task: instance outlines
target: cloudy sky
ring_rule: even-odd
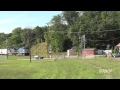
[[[11,33],[14,28],[21,27],[21,28],[30,27],[32,28],[36,26],[43,26],[48,25],[45,23],[47,23],[51,20],[54,15],[62,14],[61,13],[61,11],[0,11],[0,33],[4,32],[5,33]]]

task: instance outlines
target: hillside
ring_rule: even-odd
[[[47,43],[45,42],[41,43],[40,43],[36,45],[33,45],[31,49],[31,55],[37,55],[41,56],[48,57],[47,52]],[[52,51],[52,57],[56,58],[61,57],[65,57],[63,56],[67,55],[67,52],[61,52],[53,53]]]
[[[31,49],[31,55],[38,55],[47,57],[47,43],[45,42],[41,43],[40,43],[36,45],[33,45]]]

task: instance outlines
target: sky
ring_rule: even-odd
[[[54,16],[62,13],[62,11],[0,11],[0,33],[4,33],[8,34],[6,33],[11,33],[13,29],[18,28],[16,27],[27,28],[25,27],[34,28],[36,26],[41,26],[39,27],[44,26],[46,25],[47,27],[47,23],[50,22],[50,21],[53,17]]]

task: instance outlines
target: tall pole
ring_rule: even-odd
[[[31,36],[29,31],[29,52],[30,56],[29,54],[30,58],[30,64],[31,62]]]
[[[6,42],[7,54],[7,60],[8,58],[8,48],[7,44],[7,40],[6,38]]]
[[[81,50],[81,52],[80,53],[82,57],[82,36],[80,40],[81,40],[81,46],[80,44]]]
[[[50,43],[49,49],[50,59],[52,59],[52,48]]]
[[[36,56],[37,54],[37,40],[36,42]]]
[[[85,39],[84,41],[84,50],[85,48]]]
[[[85,50],[85,35],[83,35],[84,47]]]
[[[30,60],[30,64],[31,62],[31,50],[30,47],[31,49],[30,41],[29,39],[29,48]]]
[[[81,44],[80,40],[81,38],[80,37],[80,33],[79,31],[78,36],[79,42],[78,40],[79,44],[78,48],[79,46],[78,51],[78,56],[80,56],[80,48],[81,50],[80,46],[80,42]]]
[[[80,52],[80,56],[82,56],[82,40],[81,42],[82,38],[82,37],[79,36],[79,40],[80,44],[79,47],[80,47],[79,51],[80,50],[79,54]],[[81,34],[81,27],[80,25],[79,35]],[[81,22],[81,17],[80,19],[80,24]]]
[[[47,32],[47,54],[49,58],[49,54],[48,53],[49,53],[48,46],[49,46],[48,41],[49,43],[48,36],[48,30]]]

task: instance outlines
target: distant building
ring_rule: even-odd
[[[11,55],[25,55],[25,56],[29,55],[29,49],[26,49],[22,47],[23,48],[16,49],[18,50],[11,48],[8,49],[8,54]]]
[[[15,49],[11,48],[8,49],[8,54],[11,55],[16,55],[17,53],[17,51]]]
[[[68,51],[67,49],[67,54],[68,58],[69,56],[73,56],[77,55],[77,53],[74,49],[70,49]]]
[[[6,55],[7,53],[7,49],[0,49],[0,55]]]
[[[87,49],[88,48],[82,50],[82,56],[86,56],[95,55],[95,51],[97,51],[93,48],[89,48]]]
[[[104,50],[103,52],[106,54],[112,53],[112,50]]]
[[[23,55],[28,56],[29,54],[29,49],[25,49],[23,46],[21,49],[20,47],[17,51],[17,55]]]

